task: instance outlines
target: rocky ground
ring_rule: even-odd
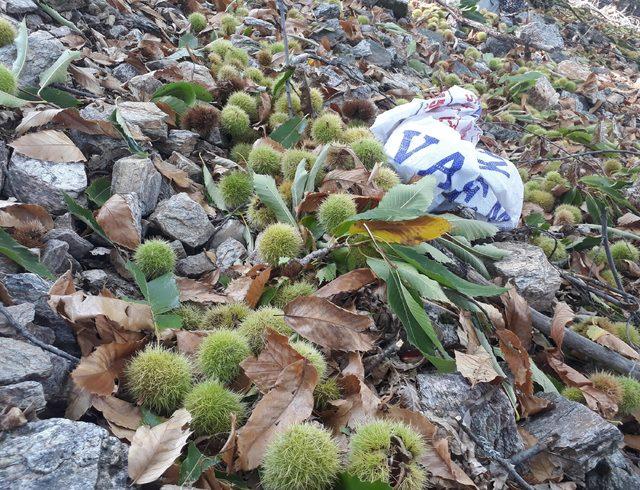
[[[539,2],[488,0],[473,2],[374,0],[332,2],[96,0],[0,0],[0,139],[0,488],[124,488],[131,485],[209,488],[447,488],[634,489],[640,487],[640,316],[640,258],[639,21],[634,2]],[[425,180],[401,183],[368,128],[379,114],[417,99],[429,99],[456,85],[472,92],[482,106],[480,147],[514,163],[524,184],[523,214],[516,229],[499,230],[460,205],[439,218],[423,213],[436,189]],[[399,433],[389,438],[376,479],[356,470],[354,442],[365,423],[382,419],[409,426],[421,439],[419,452]],[[275,457],[278,438],[303,422],[330,438],[337,466],[320,482],[328,464],[314,468],[313,444],[297,447],[284,462]],[[202,386],[221,390],[235,409],[194,394]],[[165,355],[151,370],[134,363],[156,349]],[[349,194],[331,215],[323,209],[331,194]],[[287,482],[288,464],[301,479]],[[279,221],[286,239],[274,235]]]

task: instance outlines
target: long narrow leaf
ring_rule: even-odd
[[[15,39],[16,51],[16,58],[13,64],[12,71],[16,79],[18,80],[23,68],[26,58],[28,47],[28,34],[25,17],[19,25],[17,35]]]
[[[313,165],[309,171],[305,188],[305,192],[313,192],[315,188],[315,184],[318,174],[324,165],[326,161],[330,148],[330,145],[325,145],[322,149],[316,160]]]
[[[67,70],[72,61],[82,58],[81,52],[66,50],[60,56],[51,66],[40,75],[40,88],[38,95],[44,88],[53,83],[60,82],[60,83],[65,81]]]
[[[21,266],[25,269],[47,279],[54,279],[55,277],[47,267],[39,261],[37,257],[33,254],[25,247],[19,243],[4,230],[0,227],[0,253]]]
[[[111,241],[102,228],[95,219],[91,211],[78,204],[71,196],[63,192],[63,198],[70,213],[83,222],[102,238],[111,244]]]
[[[304,194],[304,190],[306,185],[308,174],[306,170],[306,159],[302,159],[299,163],[296,170],[293,183],[291,188],[292,194],[292,204],[294,211],[301,201]]]
[[[203,170],[203,177],[205,188],[206,193],[208,200],[212,203],[219,209],[223,210],[227,210],[224,200],[218,186],[214,182],[211,174],[207,167],[203,164],[202,168]]]
[[[271,176],[259,174],[254,174],[253,179],[253,183],[254,189],[260,200],[269,208],[274,212],[278,221],[289,224],[294,227],[297,227],[297,223],[293,216],[286,205],[276,187],[275,180]]]

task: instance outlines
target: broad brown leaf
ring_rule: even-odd
[[[558,354],[562,357],[561,350],[565,333],[565,328],[568,323],[572,322],[574,318],[574,314],[570,306],[564,302],[559,302],[554,309],[554,315],[552,321],[550,335],[556,345]]]
[[[290,364],[303,358],[297,351],[290,346],[287,337],[269,329],[266,336],[266,342],[265,347],[260,353],[258,357],[250,357],[244,360],[241,365],[246,375],[258,388],[264,394],[274,387],[282,371]]]
[[[32,158],[59,163],[86,161],[86,158],[69,137],[62,132],[54,130],[44,130],[39,132],[26,134],[18,138],[8,145],[13,148],[16,152]]]
[[[244,302],[252,308],[256,307],[264,290],[264,287],[270,278],[271,272],[271,268],[263,264],[259,264],[255,266],[243,276],[232,280],[225,292],[228,298],[236,302]]]
[[[128,473],[134,484],[143,484],[155,481],[170,467],[179,456],[191,433],[188,429],[183,428],[191,421],[191,415],[184,409],[179,409],[166,421],[151,428],[147,426],[142,426],[137,429],[128,452]]]
[[[136,223],[132,209],[126,199],[121,194],[113,194],[100,209],[96,216],[96,220],[103,229],[108,238],[115,243],[130,250],[134,250],[141,244],[141,230],[140,223]]]
[[[94,352],[87,357],[82,358],[78,365],[70,375],[76,384],[93,394],[108,396],[114,392],[116,386],[115,381],[121,374],[127,360],[138,350],[142,347],[142,343],[111,343],[99,346]]]
[[[304,213],[311,213],[316,211],[329,194],[330,193],[324,192],[307,192],[302,200],[296,208],[296,212],[297,216],[301,216]]]
[[[349,234],[361,234],[369,232],[377,239],[390,243],[400,243],[409,245],[419,243],[437,238],[450,230],[451,226],[448,220],[435,216],[422,216],[414,219],[402,221],[360,221],[353,224],[349,230]]]
[[[362,331],[374,326],[373,320],[368,316],[356,314],[337,306],[326,299],[312,296],[298,298],[288,304],[284,310],[286,323],[300,335],[317,344],[330,349],[344,351],[369,351],[373,345],[373,339]]]
[[[180,302],[192,301],[203,304],[222,303],[227,303],[227,297],[215,291],[215,288],[209,284],[191,279],[177,276],[176,281],[180,294]]]
[[[111,396],[94,396],[92,400],[92,406],[101,412],[107,421],[121,427],[132,430],[136,430],[142,423],[142,414],[140,408],[124,400]]]
[[[195,182],[190,179],[186,171],[180,169],[173,165],[164,161],[159,158],[154,158],[153,163],[157,170],[165,177],[172,182],[181,190],[185,191],[193,189],[195,186]]]
[[[315,292],[314,296],[325,298],[329,298],[337,294],[354,292],[367,285],[373,282],[377,279],[374,273],[368,268],[362,268],[353,270],[338,277]]]
[[[472,387],[479,383],[485,382],[489,383],[495,380],[501,380],[502,378],[495,370],[492,357],[488,352],[481,347],[477,347],[473,353],[465,353],[458,351],[454,351],[457,370],[470,382]]]
[[[177,347],[179,352],[189,356],[195,355],[201,343],[208,335],[212,333],[211,331],[194,331],[178,330],[175,332]]]
[[[330,405],[335,408],[335,412],[325,418],[326,425],[332,428],[335,434],[339,434],[343,427],[354,428],[362,423],[373,419],[376,417],[380,400],[376,394],[366,385],[362,378],[353,374],[348,374],[339,379],[339,383],[343,394],[343,398],[339,400],[331,402]]]
[[[293,424],[304,421],[311,415],[313,408],[313,392],[318,380],[317,371],[306,359],[302,359],[287,366],[278,378],[275,385],[258,403],[246,423],[238,432],[237,447],[238,457],[237,464],[240,470],[247,471],[257,468],[261,463],[268,445],[277,435]]]
[[[516,333],[523,347],[528,351],[531,345],[533,326],[529,307],[525,299],[516,291],[515,287],[512,286],[507,292],[500,296],[505,308],[505,315],[506,325],[508,329]]]
[[[0,227],[7,228],[12,228],[18,225],[31,221],[35,221],[41,224],[45,231],[49,231],[55,226],[52,218],[47,210],[41,206],[36,204],[30,204],[18,203],[10,201],[0,201]]]
[[[629,359],[640,360],[640,355],[624,341],[601,328],[595,325],[591,325],[587,330],[587,336],[595,342],[621,354]]]

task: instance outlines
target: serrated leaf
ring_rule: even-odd
[[[66,80],[67,70],[72,61],[79,59],[83,56],[81,53],[77,51],[65,50],[53,64],[41,74],[39,79],[40,83],[40,89],[38,92],[38,96],[44,88],[53,83],[62,83]]]
[[[122,117],[117,107],[116,107],[109,117],[108,120],[112,122],[117,131],[121,134],[132,154],[141,157],[147,157],[148,153],[142,148],[132,135],[126,122]]]
[[[313,192],[315,188],[315,183],[317,179],[318,174],[323,167],[325,163],[328,153],[332,145],[324,145],[309,172],[306,183],[305,190],[307,192]]]
[[[26,58],[28,47],[28,31],[26,25],[26,18],[23,18],[18,27],[18,32],[15,39],[16,51],[16,58],[12,66],[12,72],[17,80],[18,79],[22,71]]]
[[[10,94],[0,90],[0,107],[16,108],[20,108],[29,103],[30,101],[22,99]]]
[[[150,410],[144,407],[141,407],[142,421],[143,424],[148,426],[153,427],[167,420],[154,413]]]
[[[437,301],[446,303],[450,303],[450,301],[444,293],[439,283],[421,274],[412,266],[404,262],[396,261],[391,262],[397,267],[397,270],[403,282],[418,293],[423,298],[433,301]]]
[[[260,200],[273,211],[276,217],[279,222],[286,223],[297,228],[297,223],[287,207],[278,191],[273,177],[266,175],[258,174],[254,174],[253,179],[253,183],[254,189]]]
[[[4,230],[0,227],[0,253],[30,272],[34,273],[42,277],[49,279],[56,279],[53,273],[43,264],[39,261],[37,257],[33,254],[25,247],[19,243]]]
[[[147,283],[148,291],[148,301],[153,311],[154,315],[159,315],[176,308],[180,306],[179,297],[179,290],[173,273],[167,273]]]
[[[198,38],[191,33],[187,32],[180,36],[178,46],[180,48],[188,47],[194,49],[198,47]]]
[[[461,218],[452,214],[443,214],[441,216],[447,219],[451,224],[451,234],[463,236],[470,241],[493,237],[498,232],[498,228],[493,224],[478,220]]]
[[[182,316],[175,314],[163,314],[159,315],[154,315],[155,324],[157,329],[161,331],[165,329],[179,329],[183,326]]]
[[[111,197],[111,178],[104,176],[95,179],[87,188],[85,191],[87,198],[99,207],[103,206],[107,200]]]
[[[215,465],[216,459],[204,456],[198,449],[194,442],[191,442],[188,447],[187,454],[185,458],[180,465],[180,468],[178,484],[182,486],[185,485],[190,485],[199,479],[203,472]]]
[[[292,186],[291,185],[292,201],[292,206],[294,210],[297,208],[304,194],[305,187],[307,180],[308,173],[306,170],[306,159],[302,159],[297,166]]]
[[[218,187],[213,180],[210,172],[204,163],[202,167],[203,173],[203,179],[205,187],[206,194],[209,201],[214,204],[217,208],[223,210],[227,210],[224,200],[220,191]]]
[[[433,199],[436,181],[432,176],[425,176],[416,182],[408,185],[404,184],[399,184],[393,187],[384,195],[377,208],[380,209],[401,210],[410,209],[420,210],[422,212],[426,212]]]
[[[339,474],[339,481],[334,490],[392,490],[390,485],[379,481],[375,482],[363,482],[356,477],[344,472]]]
[[[482,244],[480,245],[474,245],[473,250],[477,252],[494,260],[500,260],[510,255],[511,253],[510,251],[504,250],[490,244]]]
[[[158,104],[165,104],[171,108],[176,113],[181,116],[189,109],[189,105],[187,105],[184,101],[177,97],[169,95],[154,98],[153,101]]]
[[[439,243],[448,249],[457,257],[472,267],[486,279],[490,279],[489,274],[483,262],[473,253],[471,248],[462,242],[463,237],[459,237],[461,239],[457,241],[441,239]]]
[[[172,96],[181,100],[189,106],[193,105],[197,99],[207,102],[211,102],[213,99],[210,93],[201,85],[194,82],[181,81],[179,82],[173,82],[164,85],[154,92],[151,99],[154,100],[160,97],[167,96]]]
[[[276,141],[286,148],[291,148],[297,144],[300,141],[308,123],[307,117],[295,116],[274,130],[269,136],[272,139]]]
[[[435,260],[441,263],[446,264],[455,262],[451,258],[435,247],[427,243],[423,243],[414,247],[416,251],[422,254],[428,254]]]
[[[51,87],[45,87],[39,91],[39,94],[42,99],[48,102],[50,102],[62,108],[68,108],[75,107],[81,104],[79,100],[74,97],[67,91]]]
[[[320,283],[325,282],[329,282],[335,279],[337,271],[337,267],[335,263],[330,263],[316,272],[316,277]]]
[[[273,86],[272,93],[274,99],[278,98],[284,88],[286,81],[292,76],[294,72],[294,68],[289,68],[279,76]]]

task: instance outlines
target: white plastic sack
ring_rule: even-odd
[[[477,218],[490,222],[503,229],[511,229],[517,225],[522,210],[523,198],[523,184],[515,166],[510,162],[487,151],[475,148],[482,131],[475,125],[481,113],[480,103],[475,94],[458,86],[454,86],[437,97],[429,100],[417,99],[380,114],[371,129],[376,137],[383,143],[390,163],[405,183],[415,176],[433,175],[437,182],[435,198],[428,211],[444,211],[459,204],[474,210]]]

